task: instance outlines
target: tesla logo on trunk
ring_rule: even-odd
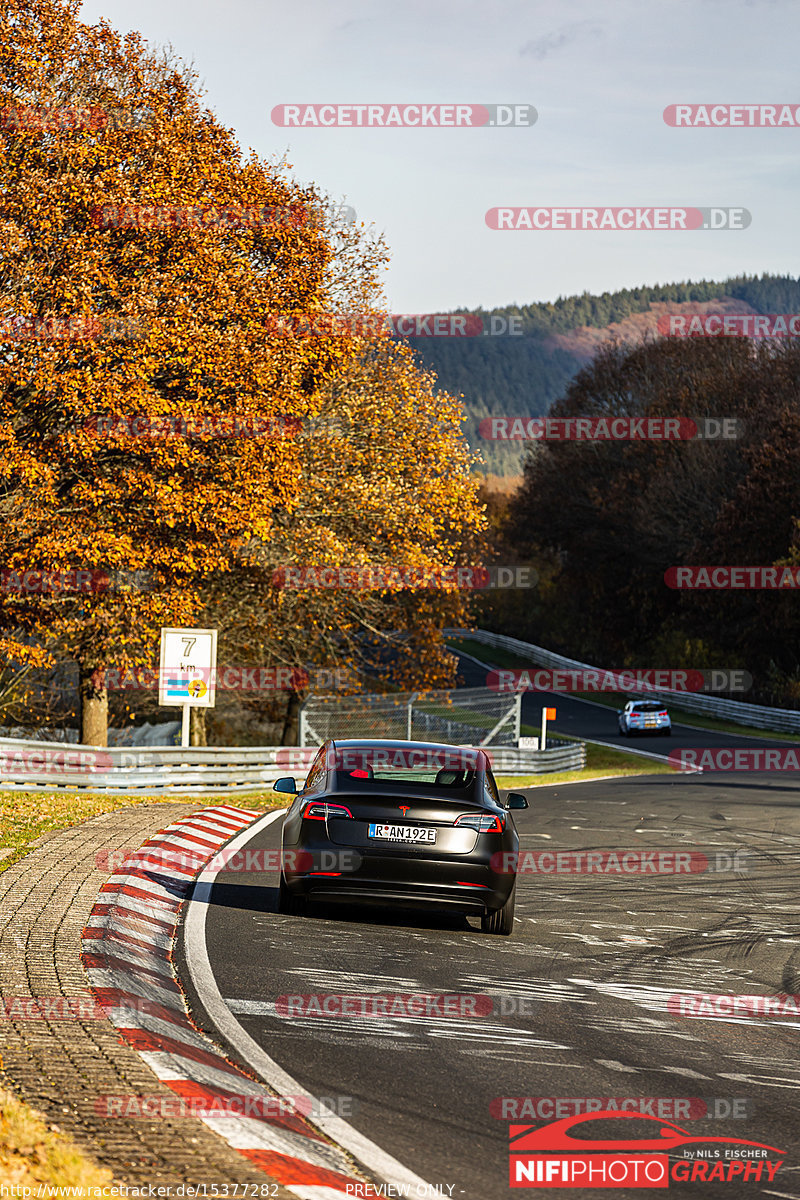
[[[404,814],[405,815],[411,809],[407,806],[398,806],[399,808]]]

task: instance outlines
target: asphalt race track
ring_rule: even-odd
[[[750,1139],[785,1151],[768,1157],[784,1164],[771,1182],[755,1159],[746,1180],[669,1183],[672,1196],[766,1195],[800,1198],[800,1061],[796,1050],[800,1018],[788,1004],[763,1013],[750,1001],[706,1001],[700,1010],[685,992],[730,997],[800,993],[800,921],[798,914],[800,794],[788,776],[714,774],[640,777],[530,790],[531,808],[516,815],[525,869],[519,876],[515,934],[509,939],[481,934],[475,921],[379,910],[321,907],[305,918],[277,915],[277,875],[223,873],[210,895],[206,942],[218,988],[247,1033],[312,1094],[337,1098],[342,1116],[424,1180],[471,1200],[509,1197],[508,1121],[539,1126],[573,1112],[639,1098],[643,1111],[699,1135]],[[493,998],[478,1002],[483,1015],[287,1016],[276,1003],[282,995],[312,994],[456,993]],[[258,832],[248,846],[278,849],[281,821]],[[628,852],[632,872],[601,855],[587,871],[585,850]],[[608,1197],[629,1192],[583,1188],[573,1194]],[[695,871],[675,870],[691,860]],[[215,1034],[199,1007],[197,1017]]]
[[[557,713],[554,731],[571,736],[604,742],[613,747],[646,751],[666,757],[681,748],[694,749],[733,747],[743,748],[788,747],[788,741],[771,739],[767,730],[763,738],[750,738],[728,733],[715,733],[692,726],[676,724],[676,717],[672,714],[672,737],[635,735],[632,739],[621,735],[618,728],[616,709],[559,693],[543,692],[525,692],[522,698],[522,721],[538,728],[541,722],[541,709],[546,706],[556,707]],[[460,682],[466,687],[486,687],[486,670],[463,655],[458,654],[458,669]]]

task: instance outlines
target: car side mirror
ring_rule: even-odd
[[[530,806],[527,799],[523,794],[516,792],[510,792],[507,797],[505,807],[510,810],[517,810],[526,809]]]
[[[298,790],[296,780],[292,777],[281,777],[273,784],[273,790],[286,793],[297,794]]]

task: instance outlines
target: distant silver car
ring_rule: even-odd
[[[646,700],[629,700],[624,709],[618,711],[618,722],[620,733],[625,736],[630,737],[636,734],[649,734],[665,736],[671,736],[671,720],[664,704],[660,701]]]

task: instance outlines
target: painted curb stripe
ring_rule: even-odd
[[[176,920],[165,920],[152,916],[145,906],[137,907],[131,905],[139,905],[141,902],[129,900],[127,906],[100,903],[95,906],[92,913],[93,918],[103,918],[134,920],[138,923],[145,922],[152,925],[161,926],[163,930],[172,934],[176,927]]]
[[[266,1171],[281,1184],[319,1184],[342,1191],[348,1183],[352,1188],[354,1177],[342,1175],[329,1169],[310,1165],[292,1157],[266,1150],[243,1150],[241,1153]]]
[[[92,994],[126,1043],[133,1048],[168,1088],[181,1098],[221,1104],[245,1094],[265,1103],[265,1109],[254,1116],[211,1112],[197,1117],[255,1166],[305,1200],[353,1196],[353,1182],[363,1183],[351,1170],[347,1156],[308,1123],[303,1113],[271,1111],[282,1099],[238,1069],[191,1020],[171,961],[180,909],[200,873],[225,843],[264,814],[257,811],[222,806],[201,810],[161,830],[129,856],[131,867],[122,864],[105,881],[82,935],[82,962],[89,977]],[[174,864],[164,852],[175,854]]]
[[[188,1100],[206,1100],[212,1103],[217,1100],[223,1106],[232,1099],[238,1098],[242,1094],[200,1084],[190,1080],[163,1080],[180,1098]],[[253,1119],[278,1126],[301,1136],[309,1136],[309,1130],[301,1118],[288,1113],[273,1113],[247,1114]],[[314,1141],[324,1141],[319,1135],[311,1134]],[[253,1094],[260,1099],[260,1093]]]

